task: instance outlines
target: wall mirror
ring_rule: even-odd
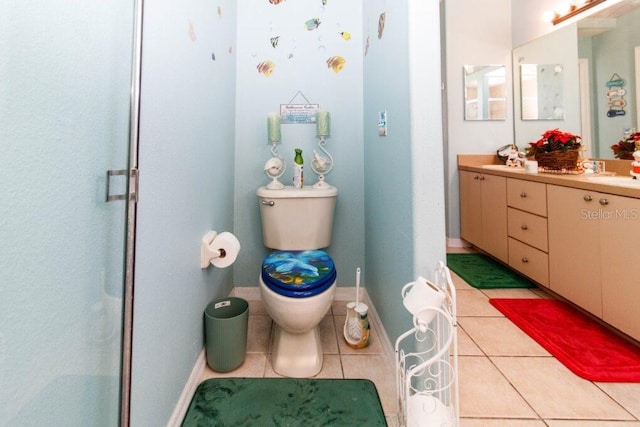
[[[463,67],[464,73],[464,102],[465,120],[506,120],[506,67],[503,65],[466,65]]]
[[[522,120],[562,120],[564,116],[563,74],[564,66],[561,64],[520,64],[520,70],[521,104]]]
[[[635,60],[636,48],[640,46],[640,33],[637,29],[637,24],[640,20],[640,2],[636,0],[624,0],[582,19],[576,23],[563,27],[513,50],[514,74],[520,74],[522,64],[563,64],[562,76],[564,113],[563,118],[551,123],[541,120],[525,119],[523,113],[523,90],[520,75],[514,76],[514,131],[517,145],[522,146],[537,139],[546,129],[557,127],[581,135],[589,156],[601,158],[614,158],[613,152],[610,147],[623,138],[625,132],[640,128],[640,92],[640,58]],[[624,86],[613,89],[624,89],[623,95],[613,96],[611,90],[607,85],[615,74],[624,80]],[[610,110],[615,110],[616,114],[611,114]]]
[[[640,2],[627,0],[582,20],[578,23],[578,49],[579,59],[587,71],[581,78],[581,85],[591,121],[583,121],[582,132],[591,135],[594,157],[613,158],[614,154],[610,147],[622,139],[625,133],[638,128],[640,117],[638,106],[638,82],[636,78],[639,64],[635,62],[635,50],[640,44],[640,33],[638,33],[638,22],[640,22]],[[617,82],[613,81],[614,76],[622,79]]]
[[[526,147],[528,143],[536,140],[548,129],[559,128],[579,135],[581,121],[579,112],[580,104],[579,85],[577,81],[578,67],[577,29],[574,23],[547,34],[513,50],[514,98],[514,131],[516,144],[520,147]],[[533,77],[550,72],[555,89],[538,87],[538,83],[533,84]],[[542,103],[548,100],[550,114],[541,115],[537,104],[540,98]],[[561,108],[554,113],[553,100],[557,91],[561,91]],[[556,65],[561,67],[556,70]]]

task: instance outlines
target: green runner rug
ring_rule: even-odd
[[[536,285],[522,276],[487,256],[479,253],[466,253],[462,254],[447,254],[447,266],[471,286],[480,289],[509,288],[532,288],[537,287]]]
[[[323,426],[387,426],[385,417],[375,385],[371,381],[362,379],[301,379],[279,378],[217,378],[207,380],[200,384],[196,391],[183,422],[182,427],[219,426],[223,427],[258,426],[302,426],[306,427]]]

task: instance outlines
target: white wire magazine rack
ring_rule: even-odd
[[[434,280],[430,281],[420,277],[415,281],[404,286],[401,292],[404,305],[413,316],[413,327],[398,337],[395,345],[397,388],[399,407],[400,425],[408,427],[458,427],[459,423],[456,294],[449,270],[443,262],[439,262],[435,270]]]

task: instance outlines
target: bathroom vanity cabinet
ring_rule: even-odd
[[[494,175],[472,172],[460,171],[460,191],[461,219],[460,223],[461,237],[475,246],[491,254],[503,262],[508,263],[507,223],[506,192],[506,178]]]
[[[631,337],[640,342],[640,283],[635,266],[635,261],[640,233],[640,186],[620,186],[582,175],[525,174],[522,169],[482,165],[488,156],[481,156],[482,160],[467,156],[459,158],[461,237],[480,234],[479,244],[469,241],[483,251]],[[480,200],[469,201],[464,198],[483,198],[491,191],[491,202],[494,206],[506,206],[506,216],[503,220],[507,238],[507,257],[505,262],[504,252],[495,253],[485,241],[485,236],[501,228],[494,224],[490,230],[482,220],[466,225],[474,230],[463,233],[463,219],[467,219],[489,202]],[[470,192],[474,187],[470,186],[463,190],[475,176],[484,176],[483,182],[499,182],[500,177],[505,180],[505,194],[495,190],[486,190],[480,183],[480,189]]]
[[[598,317],[602,318],[602,297],[599,220],[586,218],[590,213],[598,209],[598,200],[605,196],[600,193],[548,184],[549,230],[550,253],[555,255],[550,258],[550,273],[551,289],[566,298]]]
[[[549,264],[548,253],[546,185],[521,179],[507,178],[507,194],[508,216],[507,220],[508,236],[508,265],[537,282],[545,287],[549,287]]]
[[[549,233],[550,253],[572,255],[563,261],[559,256],[550,260],[550,278],[552,290],[565,297],[611,325],[636,338],[640,339],[640,282],[635,274],[634,248],[637,248],[637,240],[640,235],[640,199],[553,185],[548,185]],[[570,262],[571,257],[578,262]]]

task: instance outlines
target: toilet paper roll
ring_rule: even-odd
[[[405,285],[401,292],[403,299],[403,303],[406,309],[414,316],[418,315],[423,322],[427,324],[432,320],[437,311],[429,310],[422,310],[428,307],[435,307],[440,308],[446,297],[446,294],[434,284],[420,275],[416,280]]]
[[[241,248],[239,241],[231,232],[222,232],[215,237],[209,247],[212,252],[219,251],[220,256],[211,260],[211,262],[215,267],[222,268],[226,268],[234,263]]]

